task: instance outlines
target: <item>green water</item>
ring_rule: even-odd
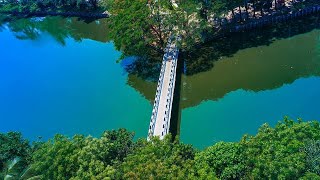
[[[156,88],[156,83],[126,72],[125,67],[133,61],[129,59],[121,63],[115,63],[122,53],[114,49],[112,42],[108,38],[107,20],[94,21],[88,24],[73,18],[46,17],[48,18],[21,19],[3,23],[0,27],[0,133],[14,130],[21,131],[27,137],[33,139],[39,136],[50,139],[56,132],[71,135],[78,133],[98,135],[104,130],[114,129],[123,127],[135,132],[137,137],[146,137]],[[265,122],[273,125],[287,115],[293,118],[301,117],[307,120],[320,119],[320,76],[320,30],[315,30],[305,33],[271,41],[268,45],[258,44],[251,47],[228,51],[228,55],[219,56],[211,46],[200,48],[197,52],[204,56],[190,60],[186,58],[186,74],[194,69],[203,69],[188,75],[182,75],[180,108],[181,118],[179,122],[179,134],[183,142],[192,144],[201,149],[218,141],[238,141],[244,133],[254,134],[259,126]],[[221,49],[229,50],[230,46],[225,46]],[[159,71],[153,74],[158,77]]]
[[[315,30],[308,33],[276,41],[268,46],[262,46],[246,49],[239,51],[230,57],[223,57],[214,63],[214,67],[209,71],[189,76],[182,76],[182,100],[181,104],[182,108],[181,135],[182,141],[195,144],[199,147],[204,147],[218,141],[238,141],[244,133],[255,134],[259,126],[264,123],[268,123],[274,125],[277,121],[282,120],[283,116],[288,116],[295,119],[301,117],[307,120],[320,119],[320,78],[320,30]]]

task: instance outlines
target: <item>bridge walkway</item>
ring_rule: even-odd
[[[165,53],[164,55],[158,82],[153,109],[149,128],[148,139],[153,136],[159,136],[162,140],[165,135],[169,133],[170,125],[171,112],[174,92],[175,87],[176,73],[177,64],[178,56],[178,49],[175,42],[171,42],[170,39],[167,46],[165,49]]]

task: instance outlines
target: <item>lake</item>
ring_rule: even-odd
[[[21,131],[25,137],[35,140],[39,137],[46,139],[51,138],[57,133],[66,134],[70,136],[79,133],[96,136],[100,135],[103,131],[120,128],[125,128],[136,133],[137,138],[145,138],[147,134],[156,87],[155,82],[127,72],[125,67],[130,60],[116,63],[122,53],[116,50],[108,36],[108,29],[106,20],[94,21],[88,24],[75,18],[46,17],[42,18],[19,19],[2,24],[0,28],[0,132],[15,131]],[[188,58],[182,57],[185,62],[185,73],[181,78],[179,134],[182,142],[192,144],[200,149],[219,141],[238,141],[244,133],[255,134],[260,126],[264,123],[274,125],[286,115],[294,119],[301,117],[305,120],[318,120],[320,116],[320,76],[320,30],[315,29],[307,32],[283,38],[277,38],[264,44],[262,39],[259,44],[237,47],[224,43],[218,48],[211,44],[201,48],[196,53],[196,57]],[[238,43],[246,44],[248,38],[246,34],[242,34],[240,38],[236,39],[231,45]]]

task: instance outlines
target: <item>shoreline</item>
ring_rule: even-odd
[[[289,21],[303,17],[307,16],[314,15],[320,12],[320,5],[314,5],[316,6],[306,7],[304,8],[299,10],[290,12],[285,14],[279,15],[272,15],[261,18],[254,20],[252,20],[247,23],[242,24],[233,26],[234,27],[229,28],[229,32],[239,32],[254,29],[262,27],[267,25],[271,25],[284,22]],[[228,28],[226,29],[222,29],[224,30],[228,30]]]
[[[280,23],[284,23],[292,21],[296,19],[298,19],[309,16],[313,16],[319,14],[320,12],[320,5],[316,5],[314,6],[306,7],[302,9],[288,13],[279,15],[280,14],[266,16],[262,18],[256,19],[251,19],[250,21],[239,23],[235,23],[225,24],[223,28],[222,26],[216,34],[210,34],[205,37],[204,38],[204,42],[195,45],[196,47],[203,44],[225,36],[229,34],[241,32],[245,32],[253,30],[262,28],[266,26],[271,26]]]
[[[42,11],[34,12],[30,12],[24,11],[26,12],[10,11],[0,11],[0,14],[3,14],[15,16],[26,16],[30,17],[34,16],[35,17],[54,16],[72,17],[87,18],[94,18],[98,19],[107,18],[110,16],[108,13],[99,13],[75,12],[48,12]]]

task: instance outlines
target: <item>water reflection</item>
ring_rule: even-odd
[[[1,16],[0,21],[0,30],[5,28],[9,28],[11,32],[15,34],[16,38],[23,40],[35,40],[40,38],[43,33],[47,33],[51,35],[56,41],[62,45],[66,45],[66,38],[72,38],[79,42],[83,39],[91,39],[96,41],[105,42],[109,41],[107,34],[108,30],[107,21],[103,19],[94,21],[88,23],[84,21],[77,18],[48,17],[36,18],[10,18]]]
[[[295,36],[291,38],[276,41],[268,46],[261,46],[253,48],[249,48],[236,53],[231,57],[224,57],[213,63],[214,67],[207,71],[195,74],[191,76],[187,75],[182,75],[182,98],[181,107],[184,108],[195,106],[206,100],[217,100],[224,97],[228,93],[238,89],[242,89],[256,92],[264,90],[269,90],[279,88],[285,84],[289,84],[302,77],[320,76],[320,39],[320,30],[315,30],[309,33]],[[128,84],[138,90],[148,99],[152,101],[154,97],[155,83],[146,81],[142,78],[133,75],[129,75]],[[211,61],[210,57],[208,57],[207,61]]]
[[[271,27],[264,30],[258,30],[254,32],[244,33],[239,33],[231,37],[226,37],[218,41],[209,43],[204,46],[197,48],[192,52],[184,52],[179,60],[185,61],[186,73],[182,77],[182,88],[181,108],[185,108],[195,106],[206,100],[217,100],[224,97],[228,93],[238,89],[242,89],[256,92],[264,90],[269,90],[279,88],[285,84],[289,84],[302,77],[320,76],[320,50],[319,29],[320,25],[318,17],[303,18],[303,23],[296,23],[282,24],[276,27]],[[133,87],[139,91],[148,99],[152,101],[154,97],[154,88],[147,88],[143,85],[133,81],[143,81],[142,79],[129,77],[128,81]],[[156,87],[154,82],[151,87]]]
[[[310,32],[315,29],[320,29],[320,16],[313,16],[311,17],[307,17],[286,23],[279,24],[274,26],[266,27],[262,29],[257,29],[253,31],[236,33],[230,34],[218,39],[216,39],[211,42],[201,46],[201,48],[195,48],[191,51],[184,53],[184,58],[187,63],[186,66],[187,69],[186,74],[191,75],[211,70],[214,66],[215,62],[221,59],[221,57],[230,57],[237,53],[240,50],[255,47],[263,46],[267,46],[278,40],[285,39],[301,34],[305,33]]]
[[[205,100],[216,100],[223,97],[228,93],[240,89],[248,90],[256,92],[259,91],[279,88],[285,84],[289,84],[302,77],[320,76],[320,63],[319,52],[318,50],[320,46],[319,40],[320,30],[316,30],[310,33],[293,37],[290,39],[285,39],[276,41],[268,46],[263,46],[255,48],[251,48],[240,51],[231,57],[225,57],[214,63],[214,68],[208,71],[191,76],[183,76],[183,83],[184,85],[182,93],[183,98],[182,107],[184,108],[194,106]]]
[[[295,23],[284,24],[266,29],[248,33],[241,33],[223,38],[205,45],[192,51],[183,53],[180,59],[186,61],[186,75],[182,75],[182,95],[181,108],[185,108],[195,106],[206,100],[216,100],[224,97],[227,93],[240,89],[258,91],[278,88],[285,84],[291,83],[297,79],[314,75],[319,76],[320,65],[318,60],[320,48],[319,43],[319,31],[316,30],[306,35],[293,36],[319,28],[320,25],[318,17],[302,18],[303,24]],[[66,38],[72,38],[79,42],[83,39],[90,39],[102,42],[109,41],[107,33],[108,29],[108,23],[106,19],[97,20],[89,23],[75,18],[49,17],[41,18],[27,18],[15,19],[2,17],[0,29],[9,28],[15,35],[19,39],[26,39],[35,40],[41,37],[42,33],[48,33],[58,42],[64,46],[66,43]],[[148,57],[144,56],[135,58],[126,64],[126,59],[122,63],[124,70],[129,73],[127,83],[138,91],[147,99],[152,103],[155,91],[156,83],[159,73],[161,57],[158,52],[149,52]]]
[[[260,124],[269,120],[271,112],[251,113],[260,110],[253,105],[263,102],[270,101],[265,109],[272,111],[274,104],[281,104],[276,101],[278,93],[283,91],[281,100],[286,101],[291,98],[283,96],[289,92],[294,98],[307,83],[310,94],[315,94],[309,84],[317,85],[316,81],[300,80],[300,84],[296,84],[296,89],[286,86],[303,77],[320,76],[320,34],[318,18],[303,19],[304,23],[290,24],[285,24],[263,30],[247,33],[241,33],[224,38],[196,49],[191,52],[183,52],[179,62],[185,61],[186,74],[182,75],[181,85],[180,112],[184,109],[184,114],[182,123],[182,139],[193,139],[196,143],[200,140],[210,142],[214,136],[218,140],[226,139],[233,133],[233,137],[226,140],[233,140],[249,130],[244,128],[239,133],[234,133],[242,124],[252,124],[253,120],[263,117],[252,129],[256,129]],[[0,31],[7,28],[19,39],[37,40],[44,34],[49,35],[62,45],[67,44],[69,37],[79,42],[85,39],[91,39],[96,41],[105,42],[109,41],[108,36],[108,25],[107,20],[93,21],[89,23],[73,18],[45,17],[47,18],[13,19],[4,18],[1,20]],[[149,109],[153,102],[156,89],[156,84],[160,69],[161,53],[146,50],[146,56],[124,59],[119,65],[102,71],[112,71],[121,65],[127,75],[123,80],[137,91],[150,102]],[[121,93],[116,87],[113,91],[120,94],[115,101],[127,102],[128,91]],[[97,59],[103,55],[112,55],[113,52],[100,49],[101,54],[91,54],[90,58]],[[299,115],[305,115],[312,111],[305,105],[305,109],[299,107],[292,112],[297,112],[300,108]],[[142,114],[147,117],[139,122],[139,129],[142,123],[147,128],[150,110]],[[308,103],[309,99],[299,95],[299,99],[291,103]],[[232,108],[240,116],[224,117],[230,115],[232,105],[238,108]],[[288,106],[288,110],[279,109],[274,117],[293,109]],[[66,50],[66,54],[61,54],[61,59],[69,57],[69,53],[77,53]],[[190,133],[190,128],[198,127],[202,131]],[[264,95],[265,90],[272,90],[272,96]],[[92,51],[103,45],[92,43],[96,45],[91,47]],[[120,77],[121,71],[109,75]],[[204,138],[208,132],[214,132],[206,140]],[[112,86],[116,83],[121,84],[116,78],[112,78],[114,81]],[[223,107],[218,100],[226,100]],[[132,106],[143,101],[132,101]],[[119,116],[119,112],[114,112],[114,116]],[[84,64],[87,64],[88,59],[84,59]],[[98,65],[91,70],[95,72]],[[197,117],[202,123],[196,122]],[[234,122],[235,118],[242,121]],[[225,130],[230,129],[220,133],[220,129]],[[251,103],[244,103],[251,99]],[[180,125],[178,120],[177,131]],[[200,102],[212,100],[206,103]],[[250,108],[242,108],[243,105]],[[80,43],[78,48],[83,47]],[[106,94],[103,89],[102,95]],[[90,51],[87,45],[86,50]],[[284,87],[285,91],[279,87]],[[212,117],[217,121],[212,121]],[[208,131],[203,131],[206,127]],[[124,100],[119,101],[120,97]],[[196,106],[196,108],[187,108]],[[74,67],[73,63],[70,67]],[[255,92],[264,91],[261,93]]]

